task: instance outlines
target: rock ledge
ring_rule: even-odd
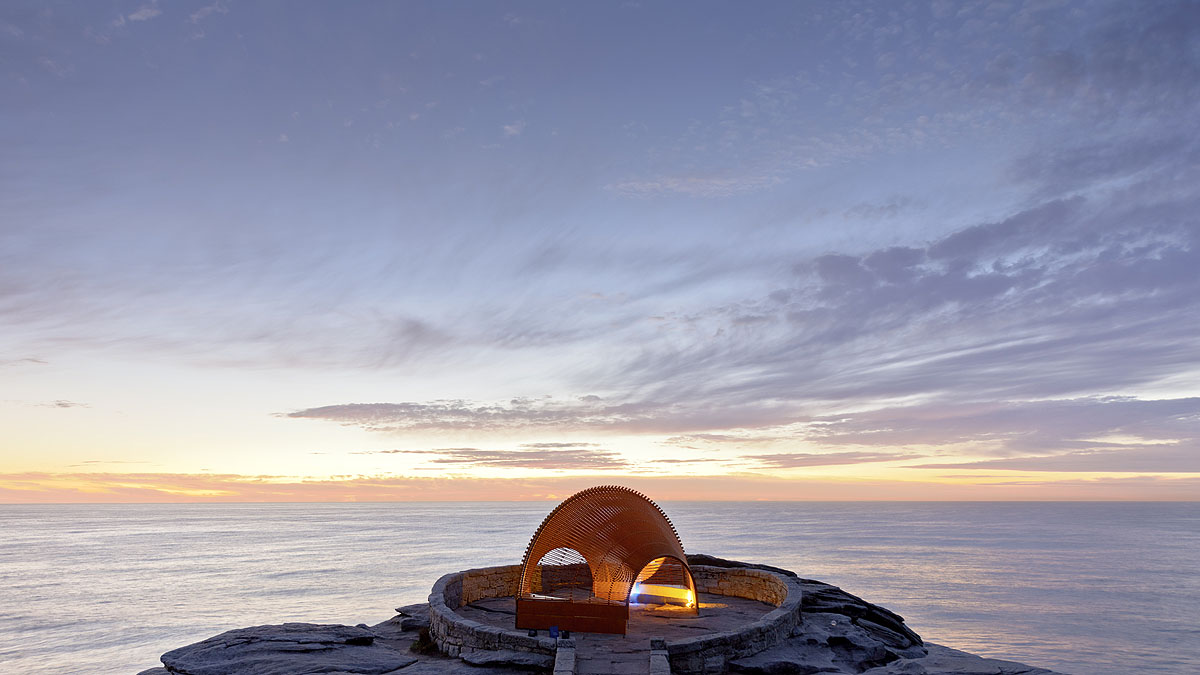
[[[235,629],[162,655],[163,667],[147,669],[138,675],[299,675],[303,674],[410,675],[514,675],[521,671],[559,674],[552,656],[510,651],[474,651],[457,658],[420,653],[410,649],[430,626],[429,604],[422,603],[399,608],[395,617],[372,627],[291,623]],[[721,671],[762,675],[834,673],[873,675],[1062,675],[1048,670],[1005,660],[988,659],[938,645],[926,643],[897,614],[826,583],[802,578],[787,570],[701,555],[688,556],[690,565],[760,569],[793,578],[802,588],[801,622],[783,642],[755,654],[712,666],[713,675]],[[640,672],[649,672],[650,653],[647,649],[647,667]]]

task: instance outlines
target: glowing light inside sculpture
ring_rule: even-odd
[[[661,599],[683,601],[679,603],[668,602],[663,604],[683,604],[689,607],[695,606],[695,595],[690,589],[674,586],[657,584],[635,583],[630,594],[631,598],[648,596]]]

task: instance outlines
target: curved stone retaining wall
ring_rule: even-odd
[[[787,582],[790,578],[764,570],[749,568],[731,568],[697,565],[690,568],[698,592],[745,598],[779,606],[784,604],[791,588]],[[794,590],[799,593],[799,585]]]
[[[451,656],[457,656],[477,650],[512,650],[553,655],[556,648],[555,640],[548,637],[530,637],[527,633],[503,629],[467,619],[453,611],[459,607],[484,598],[513,596],[520,577],[521,565],[473,569],[444,575],[436,582],[429,597],[430,615],[430,635],[442,652]]]
[[[801,588],[794,579],[758,569],[692,566],[691,571],[698,592],[740,597],[772,604],[777,607],[756,621],[729,632],[714,633],[664,644],[672,671],[681,675],[701,675],[725,672],[727,661],[756,653],[779,643],[790,636],[800,622]],[[431,637],[444,654],[457,656],[477,650],[512,650],[554,655],[557,641],[548,637],[531,637],[525,632],[501,629],[464,618],[453,610],[480,599],[514,595],[519,581],[521,565],[466,570],[445,575],[436,582],[429,597]]]
[[[689,639],[667,642],[666,646],[672,672],[684,675],[696,675],[726,672],[728,660],[751,655],[778,644],[791,635],[800,622],[802,592],[798,582],[792,578],[757,569],[692,566],[691,570],[698,591],[708,593],[746,598],[776,605],[775,609],[754,622],[740,627],[735,631],[708,634]]]

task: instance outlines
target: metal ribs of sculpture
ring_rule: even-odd
[[[630,600],[679,605],[696,613],[695,587],[679,537],[669,519],[653,501],[633,490],[618,486],[600,486],[584,490],[566,499],[547,516],[535,533],[525,553],[517,598],[516,627],[523,629],[546,629],[555,626],[562,630],[625,634]]]

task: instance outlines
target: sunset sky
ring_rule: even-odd
[[[659,499],[1200,499],[1200,4],[1193,2],[377,2],[104,2],[0,3],[0,502],[555,499],[594,484],[626,484]]]

